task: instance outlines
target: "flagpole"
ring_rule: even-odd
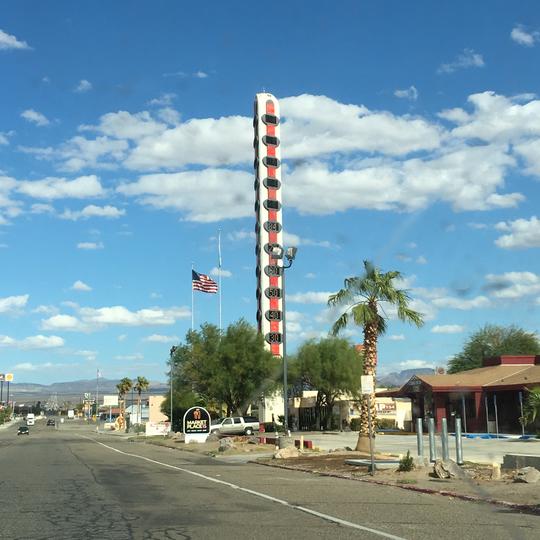
[[[191,330],[194,331],[194,298],[193,279],[194,264],[192,261],[192,267],[191,286],[191,297],[192,301],[191,318]]]
[[[96,431],[99,432],[99,379],[100,373],[98,367],[96,375]]]
[[[221,335],[222,327],[222,282],[221,277],[222,277],[221,273],[222,268],[221,247],[221,228],[218,231],[218,280],[219,302],[219,329]]]

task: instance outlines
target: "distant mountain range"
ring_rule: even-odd
[[[83,397],[85,393],[91,393],[93,397],[96,392],[96,378],[92,379],[53,383],[49,385],[44,385],[33,383],[12,383],[10,386],[10,393],[14,396],[17,403],[40,400],[45,401],[56,396],[56,400],[60,403],[67,401],[75,401],[79,402]],[[117,395],[116,385],[120,382],[117,380],[99,378],[99,394]],[[168,388],[168,384],[151,380],[149,390],[144,394],[164,394]],[[4,383],[4,394],[3,398],[6,399],[7,388]]]
[[[416,369],[411,369],[403,370],[399,372],[392,372],[383,376],[377,378],[377,387],[387,387],[391,388],[400,387],[408,381],[412,376],[417,375],[431,375],[435,373],[435,370],[430,368],[420,368]]]

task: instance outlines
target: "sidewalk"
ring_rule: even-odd
[[[469,439],[463,438],[463,456],[465,460],[480,463],[502,463],[504,454],[515,454],[540,455],[540,439],[521,440],[515,439]],[[355,448],[359,432],[295,432],[291,435],[298,439],[301,434],[306,439],[312,440],[315,446],[327,451],[331,449],[347,447]],[[408,449],[413,457],[417,455],[417,446],[416,435],[401,435],[377,434],[375,447],[379,452],[405,455]],[[455,438],[450,435],[449,440],[450,456],[455,459]],[[427,435],[424,435],[424,454],[429,455],[429,443]],[[442,449],[439,434],[436,438],[438,456],[442,454]]]

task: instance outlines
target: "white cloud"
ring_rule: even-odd
[[[101,197],[106,193],[100,182],[99,178],[94,175],[76,177],[74,180],[68,180],[64,178],[52,177],[34,181],[20,181],[17,186],[17,191],[30,197],[49,200],[70,198],[79,199],[94,197]]]
[[[492,296],[503,299],[519,299],[526,296],[535,295],[540,293],[540,276],[532,272],[508,272],[501,274],[490,274],[486,275],[487,287],[491,292]]]
[[[198,78],[203,79],[208,77],[208,75],[206,72],[200,71],[196,71],[193,76],[196,78]]]
[[[399,367],[403,370],[408,369],[433,368],[435,367],[434,363],[428,361],[422,360],[413,359],[411,360],[407,360],[399,363]]]
[[[77,331],[93,331],[110,326],[163,326],[175,324],[178,319],[189,318],[191,313],[187,307],[156,308],[158,307],[140,309],[136,311],[132,311],[123,306],[113,306],[100,308],[76,307],[77,317],[63,314],[57,315],[41,321],[42,329],[51,330],[55,329]]]
[[[316,274],[312,272],[307,272],[304,277],[308,279],[314,279],[318,276]]]
[[[287,294],[286,300],[288,302],[304,304],[327,304],[329,296],[335,293],[329,292],[305,292],[303,293]]]
[[[61,314],[57,314],[47,319],[43,320],[41,325],[42,329],[47,330],[82,330],[84,327],[82,323],[76,317],[69,315]]]
[[[24,295],[12,296],[0,298],[0,313],[15,313],[19,311],[26,306],[29,298],[28,294]]]
[[[416,263],[419,264],[423,264],[421,265],[427,264],[428,261],[426,257],[422,256],[418,256],[416,259]]]
[[[115,206],[108,205],[104,206],[88,205],[80,211],[65,210],[59,217],[65,219],[75,221],[82,219],[87,219],[93,217],[102,217],[114,219],[125,215],[125,210],[116,208]]]
[[[390,335],[386,338],[392,341],[401,341],[405,340],[405,336],[402,334],[396,334],[398,335],[393,334],[395,335]]]
[[[394,96],[399,97],[397,98],[407,99],[412,101],[416,101],[418,97],[418,92],[415,86],[411,85],[409,88],[405,89],[398,89],[394,91]]]
[[[233,241],[239,241],[247,239],[254,240],[256,239],[256,235],[254,231],[251,231],[242,230],[238,231],[234,231],[227,234],[227,239]]]
[[[30,209],[30,213],[35,214],[54,214],[55,210],[53,206],[49,204],[39,203],[36,203],[32,204]]]
[[[32,313],[37,313],[49,315],[53,315],[58,313],[58,309],[54,306],[43,305],[39,305],[38,307],[32,310]]]
[[[74,91],[78,93],[85,93],[91,90],[92,90],[93,86],[92,83],[85,79],[81,79],[75,88]]]
[[[97,356],[97,351],[89,350],[79,350],[74,353],[75,355],[84,357],[86,360],[91,361],[95,360]]]
[[[170,336],[158,334],[153,334],[149,336],[148,336],[143,339],[143,341],[147,342],[162,343],[178,343],[180,340],[179,336],[173,335]]]
[[[23,350],[44,349],[56,348],[63,347],[65,343],[62,337],[56,336],[46,336],[39,334],[41,335],[31,336],[27,337],[21,340],[17,340],[8,336],[0,336],[0,346],[15,348]]]
[[[454,324],[452,325],[436,325],[432,327],[430,331],[433,333],[444,334],[452,334],[461,333],[465,330],[465,326],[459,325]]]
[[[9,143],[8,137],[6,133],[0,132],[0,145],[8,145]]]
[[[151,99],[148,103],[149,105],[164,106],[170,106],[177,96],[175,93],[163,93],[157,98]]]
[[[198,222],[212,222],[226,219],[247,217],[253,215],[253,175],[247,172],[224,169],[206,169],[199,171],[191,171],[178,173],[145,175],[141,177],[137,182],[122,184],[117,188],[118,192],[127,196],[138,197],[138,202],[160,209],[172,208],[185,212],[185,219]],[[215,204],[214,194],[219,193],[220,204]],[[204,186],[205,197],[201,197],[201,186]],[[224,185],[228,186],[227,190],[223,190]]]
[[[21,41],[17,39],[14,35],[9,34],[0,29],[0,50],[17,49],[22,50],[26,49],[30,49],[29,45],[25,41]]]
[[[232,272],[228,270],[226,270],[222,268],[213,267],[210,271],[210,275],[217,276],[221,275],[223,277],[230,277],[232,276]]]
[[[477,296],[474,298],[470,299],[451,297],[444,297],[436,298],[432,300],[433,305],[439,308],[445,308],[462,310],[467,311],[466,310],[487,308],[491,306],[490,300],[484,296]]]
[[[467,226],[473,229],[478,230],[487,229],[488,226],[487,225],[483,223],[470,222],[466,224],[468,225]]]
[[[38,126],[45,126],[50,124],[50,121],[46,117],[46,116],[39,112],[32,109],[27,109],[21,113],[21,117],[29,122],[33,123]]]
[[[508,232],[508,234],[503,235],[496,239],[495,243],[498,247],[506,249],[520,249],[540,247],[540,221],[535,215],[528,219],[519,219],[507,222],[500,222],[496,224],[495,228],[500,231]]]
[[[133,353],[135,354],[123,355],[116,355],[114,358],[117,360],[130,360],[128,361],[135,360],[140,360],[144,359],[144,355],[140,353]]]
[[[76,247],[79,249],[88,250],[95,250],[104,249],[104,245],[103,242],[79,242]]]
[[[482,55],[471,49],[465,49],[451,62],[442,64],[437,71],[439,73],[452,73],[460,69],[476,67],[483,67],[485,64]]]
[[[537,31],[527,32],[522,25],[516,25],[512,30],[510,35],[512,40],[520,45],[531,47],[540,40],[540,33]]]
[[[307,238],[303,238],[295,234],[289,233],[283,230],[283,241],[284,245],[289,246],[296,246],[294,247],[303,246],[313,246],[327,248],[331,248],[332,244],[328,241],[324,240],[315,240]]]
[[[128,336],[126,335],[128,334],[122,334],[118,336],[117,339],[120,342],[122,342],[126,340]]]
[[[70,288],[73,290],[80,291],[91,291],[93,287],[91,287],[85,283],[79,280],[76,280]]]

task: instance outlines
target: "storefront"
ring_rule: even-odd
[[[413,425],[416,425],[416,418],[435,418],[437,429],[441,429],[442,418],[447,418],[449,429],[454,430],[456,417],[461,417],[464,432],[511,433],[520,433],[522,428],[520,422],[522,402],[526,399],[527,389],[540,385],[540,356],[502,356],[485,359],[483,367],[448,375],[414,375],[400,390],[383,393],[387,396],[408,397],[412,402]]]

